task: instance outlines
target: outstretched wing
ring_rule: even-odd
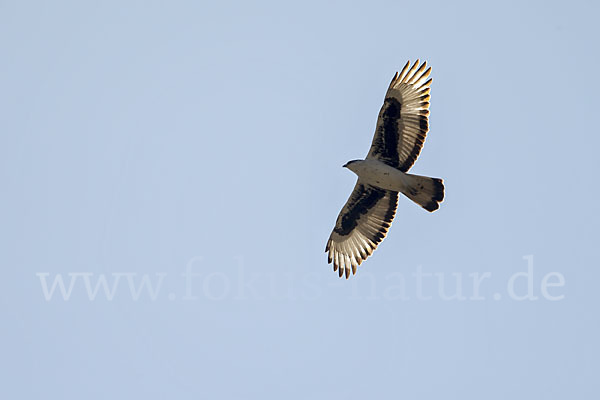
[[[428,122],[431,78],[427,80],[431,70],[424,61],[420,68],[418,59],[411,68],[408,62],[400,73],[396,73],[387,91],[383,105],[380,111],[373,141],[367,158],[375,158],[387,164],[404,172],[408,171],[419,155],[429,128]]]
[[[358,265],[370,255],[384,238],[390,226],[396,211],[398,196],[397,192],[388,191],[364,184],[358,180],[351,195],[338,216],[335,227],[329,238],[325,251],[328,252],[328,262],[333,264],[334,271],[338,271],[340,278],[345,272],[346,279],[350,276],[350,272],[355,275]]]

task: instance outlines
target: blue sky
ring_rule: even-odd
[[[591,398],[598,390],[598,215],[596,209],[599,138],[595,120],[600,86],[596,2],[226,2],[4,2],[0,2],[0,180],[4,189],[0,201],[3,279],[0,285],[2,398],[123,399],[273,398],[534,399]],[[430,134],[412,173],[445,178],[446,198],[439,211],[429,214],[403,197],[388,237],[349,282],[334,275],[323,250],[338,213],[354,186],[355,175],[340,166],[367,153],[386,87],[397,69],[419,57],[433,67]]]

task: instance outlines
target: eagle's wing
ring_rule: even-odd
[[[379,114],[373,142],[367,157],[377,159],[404,172],[408,171],[419,155],[429,128],[428,120],[431,78],[427,80],[431,70],[425,62],[418,68],[418,59],[411,68],[409,61],[402,70],[394,76],[386,94],[384,102]]]
[[[337,219],[335,227],[329,238],[325,251],[328,252],[328,262],[333,264],[334,271],[339,271],[340,278],[344,273],[347,279],[351,271],[354,275],[359,264],[370,255],[385,236],[395,215],[398,196],[397,192],[388,191],[364,184],[359,180],[348,200],[342,209]]]

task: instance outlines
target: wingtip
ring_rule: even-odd
[[[394,85],[397,81],[399,76],[399,73],[396,71],[389,85],[390,88],[394,86]]]
[[[401,71],[398,75],[398,81],[402,81],[404,78],[410,66],[410,60],[408,60],[406,64],[404,66]]]

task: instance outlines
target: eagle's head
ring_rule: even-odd
[[[364,161],[362,160],[352,160],[343,165],[344,168],[347,168],[352,171],[356,173],[358,173],[357,172],[356,168],[360,165],[360,161]]]

